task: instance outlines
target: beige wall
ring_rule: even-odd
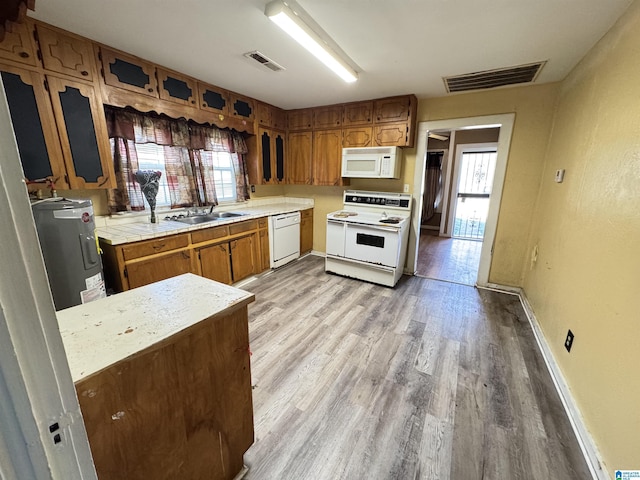
[[[530,271],[527,265],[524,287],[548,342],[566,378],[587,425],[603,455],[610,475],[614,469],[640,469],[640,375],[638,350],[640,339],[640,3],[636,1],[629,11],[584,59],[562,84],[528,250],[538,244],[539,251],[538,261]],[[562,347],[568,328],[576,335],[570,354]],[[566,168],[565,181],[561,184],[554,183],[555,169]]]

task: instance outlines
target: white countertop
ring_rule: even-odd
[[[280,197],[266,199],[257,200],[233,206],[224,206],[216,207],[215,211],[221,212],[226,211],[240,212],[246,214],[241,216],[222,220],[194,225],[185,224],[178,221],[164,220],[164,216],[172,214],[164,212],[156,213],[159,223],[151,224],[145,215],[137,216],[137,222],[126,218],[110,217],[96,217],[96,231],[99,238],[112,245],[116,245],[150,239],[238,222],[311,208],[315,205],[312,199]]]
[[[78,381],[167,338],[199,322],[236,305],[252,302],[255,297],[251,293],[192,274],[188,273],[81,305],[58,311],[57,317],[73,380]]]

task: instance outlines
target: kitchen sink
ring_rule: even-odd
[[[212,212],[214,213],[206,214],[196,215],[180,218],[176,218],[175,221],[192,225],[223,220],[225,219],[243,216],[247,214],[243,213],[233,212]]]

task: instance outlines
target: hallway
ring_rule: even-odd
[[[468,285],[474,285],[476,281],[482,245],[480,241],[443,237],[421,232],[419,247],[416,275],[427,278]]]

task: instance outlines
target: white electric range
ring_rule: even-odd
[[[403,272],[407,249],[411,209],[411,195],[401,193],[373,192],[348,190],[344,192],[344,209],[327,214],[327,227],[325,271],[392,287],[397,283]]]

